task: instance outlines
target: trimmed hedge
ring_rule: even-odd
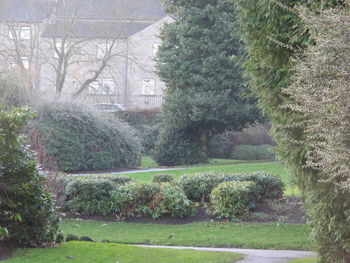
[[[236,146],[235,146],[232,153],[231,158],[237,160],[271,160],[276,159],[274,152],[272,150],[273,145],[260,145],[256,146],[248,145],[238,145]]]
[[[77,104],[54,103],[54,104],[38,106],[39,116],[32,124],[28,133],[31,140],[32,148],[38,152],[38,156],[44,168],[49,169],[57,169],[63,171],[98,170],[108,170],[123,167],[135,167],[140,164],[141,156],[141,148],[132,128],[118,119],[110,119],[105,115]]]
[[[237,181],[235,182],[224,182],[215,187],[211,193],[210,197],[211,201],[211,205],[209,213],[219,218],[240,219],[244,219],[248,218],[250,209],[255,204],[255,200],[258,194],[256,188],[256,183],[249,181],[243,181],[239,182]]]
[[[280,178],[276,176],[261,172],[251,174],[224,174],[208,173],[204,173],[189,175],[185,175],[181,177],[179,182],[184,191],[189,199],[196,202],[200,202],[209,201],[209,196],[212,190],[218,185],[223,182],[232,181],[252,181],[257,184],[258,192],[258,200],[273,199],[279,198],[283,196],[284,184]]]

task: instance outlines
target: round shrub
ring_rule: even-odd
[[[186,196],[181,187],[169,184],[170,183],[163,183],[160,188],[160,192],[156,195],[154,199],[150,205],[150,213],[153,218],[158,218],[164,215],[169,215],[172,217],[178,217],[182,218],[194,215],[195,212],[194,205]]]
[[[123,185],[129,183],[133,181],[130,177],[122,175],[99,175],[97,176],[88,176],[92,179],[105,179],[110,181],[116,185]]]
[[[232,159],[241,160],[271,160],[275,159],[275,155],[273,151],[272,150],[272,146],[270,145],[260,145],[256,146],[248,145],[239,145],[235,147],[234,148],[231,157]]]
[[[209,201],[210,194],[214,187],[223,182],[220,174],[199,173],[201,174],[184,175],[180,178],[179,183],[183,189],[187,197],[191,200],[196,202],[200,202]]]
[[[282,197],[283,195],[285,185],[281,179],[277,176],[262,172],[250,174],[226,175],[220,175],[223,177],[222,181],[251,181],[256,183],[256,187],[258,195],[258,199],[261,201],[268,199],[277,199]]]
[[[246,219],[249,215],[249,211],[252,206],[254,206],[254,203],[256,195],[256,184],[253,182],[243,181],[241,182],[224,182],[215,187],[212,192],[210,196],[211,201],[211,205],[209,213],[219,218],[240,219]]]
[[[152,182],[157,183],[164,183],[169,182],[169,183],[174,181],[174,176],[169,174],[161,173],[163,174],[158,174],[153,176]]]
[[[76,104],[55,103],[38,107],[39,117],[32,123],[31,128],[28,132],[31,139],[31,146],[38,152],[38,156],[43,166],[48,169],[56,168],[62,171],[101,170],[108,170],[123,167],[135,167],[140,164],[141,150],[139,142],[135,139],[134,130],[126,124],[117,119],[111,119],[101,113]]]
[[[117,214],[121,218],[130,216],[134,216],[136,214],[137,210],[140,206],[144,206],[151,202],[156,194],[159,193],[160,188],[159,184],[147,183],[132,182],[127,184],[119,186],[113,191],[111,193],[112,209],[113,213]],[[137,211],[141,213],[140,209]]]
[[[112,181],[105,179],[77,179],[69,183],[67,187],[66,193],[67,207],[69,211],[77,213],[81,213],[87,215],[106,215],[111,213],[111,209],[112,205],[111,200],[111,192],[115,189],[115,185]]]

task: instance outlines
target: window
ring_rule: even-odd
[[[158,43],[159,44],[153,44],[153,57],[155,58],[160,46],[162,45]]]
[[[99,43],[97,46],[97,58],[99,59],[103,59],[106,55],[108,52],[110,48],[110,44],[108,43]]]
[[[113,95],[114,93],[115,84],[114,79],[108,78],[99,78],[94,82],[90,84],[89,89],[89,94],[96,95]]]
[[[21,59],[22,63],[24,68],[27,69],[29,68],[29,60],[28,56],[22,56]]]
[[[155,80],[153,79],[143,79],[142,82],[142,95],[155,95]]]
[[[10,27],[9,28],[9,39],[10,39],[29,40],[31,36],[31,31],[30,26],[12,26]]]

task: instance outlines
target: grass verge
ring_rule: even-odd
[[[316,258],[304,258],[300,259],[296,259],[288,261],[288,263],[317,263],[318,261],[318,259]]]
[[[65,219],[63,225],[64,232],[67,234],[73,234],[79,236],[88,236],[98,241],[105,239],[118,243],[131,244],[144,244],[159,245],[182,246],[219,247],[236,247],[249,248],[272,249],[284,249],[311,250],[314,248],[308,238],[310,231],[310,227],[306,225],[285,224],[271,223],[251,223],[239,224],[227,222],[206,222],[175,225],[147,224],[143,224],[119,222],[106,222],[85,220]]]
[[[10,263],[59,263],[63,262],[84,263],[90,262],[97,263],[115,262],[126,263],[142,263],[146,262],[163,263],[193,263],[197,262],[218,263],[228,263],[235,262],[241,258],[240,254],[230,253],[206,252],[190,250],[161,249],[153,248],[143,248],[124,245],[100,243],[82,242],[69,242],[53,248],[45,249],[35,249],[19,250],[15,253],[14,257],[3,262]]]

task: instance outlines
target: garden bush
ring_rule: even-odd
[[[96,170],[108,170],[123,167],[135,167],[139,165],[141,156],[140,144],[135,138],[134,130],[126,124],[119,120],[106,117],[108,116],[77,104],[56,103],[38,106],[39,116],[32,124],[28,132],[31,142],[32,148],[38,152],[38,156],[44,168],[49,169],[57,169],[63,171]]]
[[[163,173],[161,174],[157,174],[153,176],[152,182],[156,183],[160,183],[173,182],[175,178],[174,175],[172,175]]]
[[[112,206],[111,201],[111,193],[116,187],[114,183],[110,180],[106,179],[76,179],[69,183],[67,187],[66,194],[67,207],[70,212],[79,213],[87,215],[106,215],[111,213]]]
[[[35,246],[54,241],[59,230],[60,218],[50,194],[44,190],[44,174],[40,171],[32,153],[28,149],[25,145],[25,139],[19,134],[25,126],[28,120],[34,116],[33,112],[26,108],[15,108],[9,112],[0,111],[0,217],[0,221],[1,227],[8,229],[7,239],[25,246]]]
[[[233,150],[231,157],[232,159],[239,160],[270,160],[275,159],[275,155],[273,151],[272,150],[272,146],[270,145],[261,145],[257,146],[247,145],[237,145]]]
[[[160,188],[159,184],[149,183],[145,183],[133,182],[118,187],[112,192],[111,192],[112,212],[118,215],[121,219],[127,217],[137,215],[141,215],[143,211],[140,208],[140,206],[145,206],[151,202],[156,194],[159,193]]]
[[[133,181],[130,177],[122,175],[98,175],[96,176],[88,176],[84,178],[89,179],[103,179],[111,181],[113,184],[118,185],[123,185],[129,183]]]
[[[156,194],[150,205],[148,206],[150,215],[154,218],[158,218],[165,215],[169,215],[172,217],[179,217],[181,218],[191,216],[195,214],[195,208],[193,203],[189,200],[184,192],[181,187],[177,186],[167,183],[162,183],[160,189],[160,193]]]
[[[254,206],[256,195],[256,183],[248,181],[243,181],[239,182],[224,182],[215,187],[212,192],[210,196],[211,202],[211,206],[208,212],[218,218],[228,218],[233,220],[238,219],[244,219],[248,218],[250,209]]]
[[[258,195],[257,198],[260,202],[267,199],[275,199],[279,198],[283,196],[284,184],[280,178],[276,176],[262,172],[257,173],[249,174],[227,174],[205,173],[195,174],[189,175],[185,175],[180,178],[179,183],[190,200],[197,202],[209,201],[209,196],[213,189],[218,185],[223,182],[234,181],[251,181],[255,182],[257,186],[256,189]]]

